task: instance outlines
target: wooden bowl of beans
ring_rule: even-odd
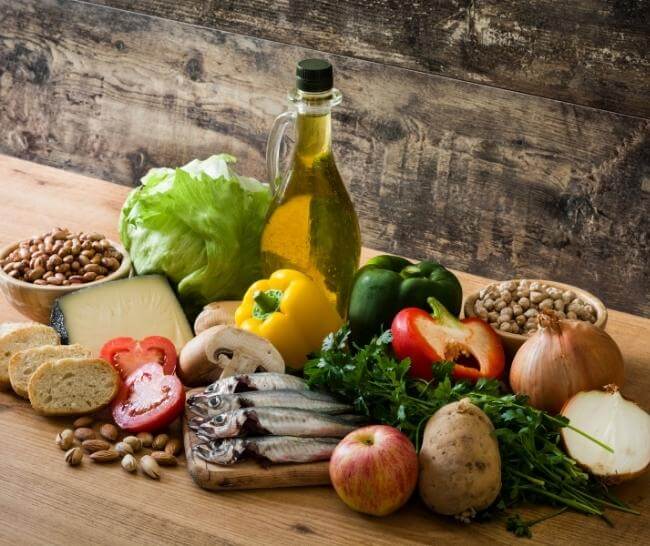
[[[128,276],[131,269],[131,262],[124,248],[100,234],[94,233],[73,232],[63,228],[56,228],[47,233],[11,244],[0,250],[0,290],[11,305],[24,315],[35,321],[49,323],[51,307],[57,298],[86,286],[90,286]]]
[[[546,309],[551,310],[557,314],[560,319],[584,320],[604,329],[607,321],[607,310],[603,303],[591,293],[570,285],[547,280],[529,279],[515,279],[493,283],[470,295],[466,299],[464,305],[465,317],[478,316],[487,322],[496,330],[502,341],[507,355],[512,358],[520,346],[538,329],[537,316]]]

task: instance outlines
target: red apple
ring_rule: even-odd
[[[406,436],[394,427],[379,425],[358,429],[348,434],[336,447],[330,460],[329,471],[332,483],[338,495],[350,508],[363,513],[378,516],[385,516],[395,511],[407,502],[416,486],[418,477],[418,459],[414,446]]]

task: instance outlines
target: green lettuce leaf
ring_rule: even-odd
[[[195,160],[178,169],[162,168],[150,170],[142,179],[142,186],[132,191],[126,199],[120,214],[120,236],[138,274],[160,273],[166,275],[175,286],[182,304],[189,315],[194,315],[206,304],[213,301],[241,298],[248,286],[261,277],[260,238],[264,219],[271,197],[268,186],[254,179],[240,176],[230,167],[236,159],[226,154],[219,154],[202,161]]]

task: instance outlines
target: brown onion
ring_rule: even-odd
[[[559,320],[553,312],[547,312],[539,316],[540,329],[521,346],[513,360],[509,377],[511,387],[515,393],[528,395],[531,406],[556,414],[560,412],[566,401],[580,391],[599,389],[609,384],[622,385],[624,380],[624,364],[620,350],[612,338],[603,330],[588,322],[573,320]]]

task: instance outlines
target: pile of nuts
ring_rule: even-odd
[[[176,457],[182,450],[182,443],[180,439],[161,432],[155,436],[147,432],[142,432],[135,435],[127,435],[120,439],[121,433],[120,429],[112,423],[102,423],[97,426],[97,431],[92,428],[95,419],[89,416],[83,416],[74,421],[72,429],[65,429],[56,436],[56,443],[65,453],[65,461],[72,466],[81,465],[85,452],[94,463],[110,463],[121,459],[121,468],[130,473],[135,472],[139,467],[144,474],[150,478],[156,480],[160,479],[161,471],[160,466],[176,466],[178,462]],[[135,455],[141,451],[144,453],[138,462]]]
[[[554,311],[558,318],[588,321],[592,323],[596,323],[596,312],[593,306],[583,301],[571,290],[565,290],[536,281],[524,280],[513,280],[492,284],[482,289],[474,305],[474,314],[486,321],[496,330],[518,334],[529,335],[535,332],[538,327],[538,314],[546,310]]]
[[[87,283],[100,280],[119,269],[124,256],[103,235],[95,233],[72,233],[67,229],[55,228],[49,232],[20,242],[17,248],[0,261],[3,271],[15,279],[39,285],[64,286]]]

